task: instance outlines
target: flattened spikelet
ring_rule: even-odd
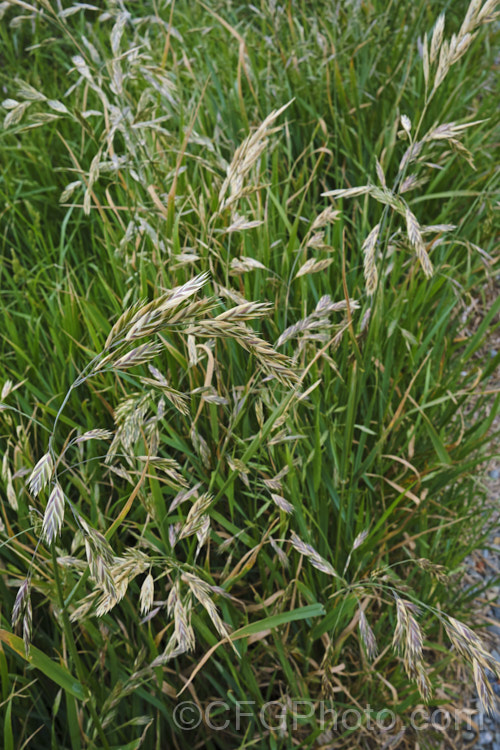
[[[153,604],[154,596],[154,581],[153,577],[150,572],[146,577],[141,587],[140,596],[140,611],[142,615],[148,613],[151,609]]]
[[[296,551],[305,556],[310,560],[311,565],[321,571],[333,577],[339,577],[332,565],[325,560],[312,546],[304,542],[292,531],[290,540]]]
[[[364,258],[364,274],[366,285],[366,291],[369,296],[373,295],[376,289],[378,281],[378,274],[375,263],[376,247],[380,229],[380,224],[377,224],[371,231],[363,243],[362,250]]]
[[[60,533],[64,516],[65,502],[64,494],[60,484],[56,482],[49,497],[45,511],[42,527],[42,535],[50,545]]]
[[[201,529],[206,522],[205,519],[205,512],[210,506],[213,500],[213,496],[208,493],[203,493],[195,502],[191,508],[186,519],[186,521],[178,536],[179,540],[196,533]]]
[[[272,500],[281,510],[289,514],[293,513],[294,509],[293,505],[286,500],[283,496],[275,493],[271,493]]]
[[[50,453],[46,453],[38,462],[35,466],[28,480],[29,490],[36,497],[42,489],[46,486],[52,475],[54,466],[52,457]]]
[[[29,598],[29,580],[25,579],[22,583],[18,590],[13,608],[12,613],[11,619],[12,627],[15,627],[19,621],[25,609],[27,599]]]
[[[377,643],[373,631],[368,623],[364,610],[360,606],[359,611],[359,628],[361,637],[369,659],[371,660],[376,657],[378,650]]]
[[[408,237],[410,243],[414,248],[418,259],[423,269],[425,274],[429,279],[433,274],[433,267],[428,255],[422,236],[421,228],[415,216],[408,207],[405,214]]]

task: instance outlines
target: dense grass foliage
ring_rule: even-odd
[[[43,0],[0,3],[0,81],[5,125],[0,134],[0,281],[2,290],[0,444],[3,459],[0,528],[0,713],[6,750],[14,748],[379,747],[394,735],[398,747],[437,746],[434,734],[409,727],[409,716],[420,704],[451,706],[461,700],[456,666],[466,663],[487,705],[491,702],[483,670],[495,667],[472,628],[471,604],[477,592],[460,585],[463,559],[484,540],[489,525],[480,474],[498,401],[489,383],[500,357],[485,355],[485,340],[498,321],[496,237],[498,117],[495,3],[353,1],[268,3],[186,2],[75,4]],[[394,711],[390,733],[365,718],[356,729],[324,721],[318,706]],[[188,731],[174,709],[189,700],[206,718]],[[273,700],[273,720],[259,712]]]

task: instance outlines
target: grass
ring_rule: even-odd
[[[457,664],[467,663],[485,705],[493,705],[484,669],[499,670],[483,646],[470,613],[475,590],[462,590],[460,576],[466,555],[485,541],[489,520],[479,468],[486,457],[498,399],[490,383],[500,358],[484,354],[489,332],[498,325],[499,300],[494,295],[498,171],[493,158],[498,137],[495,4],[456,2],[380,3],[153,4],[95,10],[45,2],[3,5],[0,84],[5,94],[0,150],[2,330],[0,441],[2,446],[0,704],[6,748],[258,747],[383,746],[389,733],[368,720],[382,710],[393,711],[397,747],[436,743],[434,734],[409,728],[412,710],[460,703]],[[338,710],[373,707],[355,730],[323,721],[318,707]],[[186,700],[208,719],[189,730],[178,712]],[[273,722],[262,720],[261,707],[274,712]]]

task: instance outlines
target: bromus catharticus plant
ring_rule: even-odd
[[[163,417],[166,399],[180,412],[188,415],[186,403],[188,396],[171,387],[167,380],[151,362],[166,344],[149,341],[135,345],[139,341],[169,331],[183,332],[191,338],[190,345],[194,350],[198,339],[233,338],[257,359],[266,375],[289,387],[298,379],[289,360],[253,332],[245,323],[266,314],[268,305],[245,302],[213,317],[205,317],[218,304],[212,299],[191,300],[209,279],[205,273],[147,303],[140,301],[125,311],[112,327],[103,349],[87,366],[69,388],[55,417],[46,452],[36,464],[28,480],[29,491],[34,498],[47,490],[48,496],[41,525],[39,542],[44,541],[50,546],[55,543],[62,530],[66,506],[70,509],[83,539],[91,577],[100,596],[97,606],[98,616],[108,612],[123,598],[132,579],[151,568],[153,561],[138,550],[132,549],[122,558],[116,558],[109,543],[110,533],[124,519],[137,492],[138,485],[111,529],[104,535],[92,528],[76,509],[62,486],[59,471],[70,448],[91,440],[113,438],[104,462],[110,465],[119,450],[130,470],[139,464],[143,478],[149,465],[165,473],[173,484],[179,486],[179,492],[171,507],[171,511],[194,495],[195,499],[184,523],[168,530],[172,551],[177,541],[196,535],[198,540],[198,553],[210,534],[210,518],[207,512],[215,499],[208,491],[198,496],[197,487],[189,489],[177,460],[157,455],[160,439],[158,426]],[[138,396],[126,399],[115,411],[116,430],[95,429],[66,440],[61,451],[57,451],[58,429],[61,415],[73,391],[91,379],[107,372],[118,373],[148,363],[152,377],[138,377],[143,390]],[[176,617],[176,632],[170,641],[164,656],[170,658],[192,647],[194,643],[191,626],[180,626],[189,620],[178,593],[179,581],[172,590],[172,601],[168,603],[168,612]],[[220,634],[228,636],[210,596],[211,587],[191,573],[184,572],[181,579],[191,596],[204,605]],[[20,585],[11,620],[14,626],[22,619],[25,642],[28,651],[31,629],[30,576]],[[154,580],[149,572],[141,589],[140,608],[145,615],[151,609],[154,595]],[[70,617],[75,620],[88,612],[94,603],[95,594],[89,594]],[[193,432],[194,440],[203,454],[202,439]],[[147,452],[138,456],[135,451],[139,442]],[[127,469],[113,467],[118,474],[127,477]],[[72,558],[61,558],[58,564],[72,564]],[[156,406],[156,413],[151,415],[151,402]]]

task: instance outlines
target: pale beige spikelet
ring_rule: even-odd
[[[430,71],[429,50],[427,36],[428,35],[424,34],[422,49],[422,65],[423,69],[424,79],[426,91],[429,85]]]
[[[438,580],[443,583],[447,583],[449,579],[446,569],[443,565],[436,564],[425,558],[419,558],[415,559],[415,563],[424,570],[428,572],[432,575]]]
[[[367,310],[363,316],[360,327],[360,332],[363,333],[367,328],[369,324],[371,317],[372,308],[371,307],[367,309]]]
[[[376,639],[374,634],[367,620],[364,610],[360,606],[359,611],[359,629],[361,638],[369,659],[372,660],[376,657],[378,650]]]
[[[425,141],[423,140],[419,140],[410,145],[403,155],[399,165],[399,172],[402,173],[405,168],[411,163],[416,161],[420,155],[422,151]]]
[[[111,32],[110,37],[111,48],[114,56],[119,54],[121,39],[127,22],[131,17],[129,12],[125,11],[120,11],[117,16]]]
[[[163,348],[163,345],[159,343],[148,342],[133,349],[112,362],[113,369],[125,369],[147,363],[161,352]]]
[[[210,536],[211,525],[210,521],[210,517],[207,513],[201,517],[200,528],[196,531],[196,535],[198,542],[197,549],[195,554],[195,558],[197,558],[202,548],[207,542]]]
[[[323,227],[336,221],[340,216],[342,212],[332,209],[330,206],[325,209],[316,217],[311,226],[311,231],[314,232]]]
[[[227,457],[227,462],[232,472],[237,473],[239,477],[246,487],[250,488],[249,471],[247,465],[237,458]]]
[[[471,0],[469,5],[461,27],[459,31],[459,37],[461,37],[473,30],[475,28],[477,21],[477,17],[479,13],[481,8],[482,0]]]
[[[441,13],[434,27],[431,42],[429,58],[430,58],[430,63],[433,64],[437,58],[442,42],[445,23],[445,14]]]
[[[351,311],[359,309],[360,305],[358,301],[354,299],[349,300],[349,304],[345,299],[334,303],[329,295],[323,295],[318,302],[314,311],[304,319],[300,320],[288,327],[282,332],[275,345],[277,349],[287,341],[293,338],[297,338],[301,334],[306,334],[306,340],[313,340],[313,338],[320,337],[322,331],[330,326],[329,315],[334,312],[344,312],[347,308],[348,304]]]
[[[294,509],[293,505],[286,500],[281,494],[271,493],[271,497],[274,503],[283,511],[288,514],[293,513]]]
[[[461,59],[470,47],[481,25],[494,21],[500,15],[494,11],[497,5],[496,0],[488,0],[482,5],[481,0],[471,0],[463,22],[457,35],[453,33],[450,40],[441,41],[444,28],[444,19],[439,18],[434,30],[431,46],[434,52],[434,62],[439,48],[439,60],[434,80],[433,94],[445,78],[452,66]]]
[[[405,203],[398,195],[388,188],[386,187],[371,186],[369,192],[371,196],[384,205],[388,205],[401,215],[404,215],[407,207]]]
[[[369,533],[368,529],[365,529],[359,533],[356,537],[353,543],[353,550],[357,549],[364,543],[367,538]]]
[[[23,581],[18,590],[12,611],[11,620],[12,627],[15,627],[23,615],[26,606],[26,602],[30,595],[30,582],[28,578]]]
[[[417,670],[415,678],[416,683],[420,694],[424,701],[424,702],[428,703],[432,696],[432,685],[428,674],[425,667],[424,662],[417,664]]]
[[[70,622],[76,622],[81,621],[89,615],[93,607],[95,600],[95,592],[91,593],[78,602],[78,606],[71,612],[70,618]]]
[[[211,468],[212,454],[206,441],[193,424],[190,430],[190,437],[194,448],[202,460],[205,467],[209,469]]]
[[[177,486],[186,487],[188,486],[187,481],[180,472],[181,468],[177,461],[174,459],[164,457],[140,455],[135,458],[141,462],[148,463],[156,469],[165,473],[172,481],[172,486],[179,487]]]
[[[403,129],[407,134],[409,136],[411,135],[411,131],[412,125],[410,118],[405,114],[403,114],[400,119],[401,125]]]
[[[278,352],[266,341],[257,336],[253,330],[241,323],[228,320],[213,319],[202,321],[191,326],[187,331],[198,336],[211,337],[226,337],[233,338],[245,349],[255,356],[258,363],[267,375],[274,377],[288,388],[298,380],[298,374],[293,368],[293,364],[290,358]]]
[[[140,611],[142,615],[147,614],[151,609],[153,605],[154,595],[154,578],[150,572],[146,577],[141,587],[140,596]]]
[[[96,617],[101,617],[110,612],[124,597],[127,591],[128,585],[128,580],[124,577],[119,581],[115,583],[114,591],[112,592],[105,590],[99,598],[97,602],[95,613]]]
[[[38,462],[35,466],[28,480],[29,491],[35,496],[39,494],[41,490],[45,488],[51,477],[54,469],[53,460],[50,453],[46,453]]]
[[[382,166],[378,159],[379,158],[376,158],[375,163],[377,176],[382,187],[386,187],[386,179],[384,171]]]
[[[79,180],[72,182],[68,184],[62,192],[59,198],[59,203],[63,204],[70,199],[76,189],[77,188],[82,186],[82,182]]]
[[[32,637],[32,612],[31,599],[28,597],[25,601],[23,620],[23,638],[26,657],[29,655],[31,639]]]
[[[204,526],[206,512],[213,502],[213,496],[209,493],[203,493],[194,503],[189,512],[185,522],[177,538],[180,540],[196,533]]]
[[[177,658],[186,652],[186,648],[178,644],[177,635],[174,631],[163,653],[158,656],[151,662],[150,667],[153,668],[164,665],[173,659]]]
[[[336,189],[325,192],[320,195],[323,197],[331,197],[339,199],[342,198],[350,198],[357,197],[364,194],[369,193],[371,189],[371,185],[362,186],[344,189]]]
[[[159,297],[147,303],[140,302],[127,309],[114,324],[104,347],[108,349],[117,342],[130,341],[153,334],[161,330],[169,323],[175,320],[179,313],[179,309],[189,298],[195,294],[205,285],[209,277],[207,273],[202,273],[182,285],[171,290]],[[206,301],[202,305],[206,307]]]
[[[114,559],[112,551],[106,538],[99,532],[92,528],[79,516],[78,521],[84,532],[84,538],[86,554],[91,576],[96,582],[98,586],[115,599],[117,598],[115,583],[111,570]]]
[[[406,639],[405,647],[406,663],[406,668],[409,676],[415,678],[417,674],[417,666],[422,662],[423,648],[423,639],[421,630],[417,621],[411,612],[407,610]]]
[[[229,309],[218,315],[214,320],[217,321],[229,321],[240,322],[255,319],[269,314],[272,306],[268,303],[264,303],[250,302],[246,301],[246,302]]]
[[[26,101],[20,103],[15,107],[10,110],[5,117],[3,123],[3,127],[6,129],[13,126],[17,125],[23,118],[24,114],[31,105],[31,101]]]
[[[414,615],[419,612],[418,608],[411,602],[402,599],[394,593],[397,609],[397,621],[393,639],[393,646],[403,657],[403,664],[408,677],[415,681],[423,700],[427,702],[431,696],[431,685],[423,658],[423,638],[421,629]]]
[[[188,612],[184,607],[179,597],[177,598],[173,607],[175,634],[178,645],[184,652],[194,650],[195,644],[195,638],[193,629],[191,625],[190,618]]]
[[[229,639],[229,634],[219,615],[216,607],[212,599],[213,591],[209,584],[193,574],[187,573],[182,573],[181,580],[187,584],[197,600],[202,604],[219,634],[223,637]]]
[[[443,623],[448,636],[457,650],[462,656],[470,661],[477,660],[484,669],[489,668],[500,677],[500,664],[492,657],[479,636],[463,623],[448,615],[447,620],[443,619]]]
[[[7,448],[2,460],[2,478],[5,484],[7,499],[12,509],[16,511],[18,510],[18,504],[17,495],[14,488],[12,473],[9,464],[9,444]]]
[[[114,343],[121,340],[138,313],[147,304],[145,300],[140,299],[126,309],[119,317],[113,325],[105,343],[105,351]]]
[[[364,543],[368,535],[368,530],[364,530],[358,534],[355,539],[351,550],[347,558],[343,572],[343,576],[346,573],[351,561],[352,553],[353,552]]]
[[[325,270],[333,263],[333,259],[329,258],[318,260],[310,258],[301,266],[295,276],[296,279],[302,276],[320,272]]]
[[[45,511],[42,526],[42,535],[50,546],[56,537],[60,534],[64,517],[65,503],[64,493],[59,483],[55,482],[54,486],[50,494]]]
[[[95,429],[86,432],[78,436],[74,441],[75,444],[79,444],[86,441],[93,439],[110,439],[113,437],[113,433],[111,431],[104,429]]]
[[[419,223],[415,216],[408,207],[405,214],[408,238],[411,245],[415,250],[416,255],[424,271],[425,275],[429,278],[433,275],[433,267],[428,255],[423,239]]]
[[[13,384],[12,380],[8,379],[7,379],[4,384],[0,395],[0,401],[4,401],[11,392],[12,392],[13,388]]]
[[[331,564],[324,559],[312,546],[304,542],[292,531],[290,539],[291,542],[296,551],[307,557],[312,565],[319,570],[333,577],[340,578]]]
[[[476,23],[481,24],[490,23],[497,19],[500,15],[500,11],[498,8],[498,0],[487,0],[484,4],[479,10],[476,17]]]
[[[404,193],[414,189],[423,183],[423,179],[419,179],[413,174],[407,175],[401,183],[399,189],[399,194],[404,194]]]
[[[235,204],[243,195],[247,194],[251,186],[245,186],[245,181],[248,175],[267,147],[270,135],[278,131],[281,127],[273,127],[274,122],[292,103],[293,99],[280,108],[271,112],[254,132],[250,134],[246,138],[236,150],[226,172],[226,177],[219,192],[219,212]]]
[[[181,526],[181,522],[177,522],[174,524],[170,524],[168,528],[168,536],[170,545],[173,549],[177,541],[178,536]]]
[[[445,39],[441,45],[438,64],[434,80],[433,92],[436,91],[445,78],[450,68],[449,42]]]
[[[477,692],[482,705],[488,714],[493,715],[497,707],[497,700],[491,684],[486,675],[484,669],[477,659],[473,659],[473,674]]]
[[[288,569],[290,564],[287,556],[283,549],[280,547],[275,539],[269,536],[269,541],[273,550],[277,556],[282,566],[286,569]]]
[[[251,220],[244,216],[236,214],[233,218],[231,225],[224,231],[225,234],[229,234],[233,232],[238,232],[261,226],[264,222],[261,220]]]
[[[267,479],[262,480],[265,486],[274,491],[281,492],[282,490],[282,479],[288,474],[289,470],[289,466],[285,465],[274,477]]]
[[[364,260],[364,274],[367,294],[371,296],[375,293],[378,281],[378,274],[375,262],[376,252],[376,248],[380,230],[380,222],[371,231],[366,238],[363,244],[362,249]]]
[[[407,631],[407,611],[404,606],[401,599],[396,594],[395,596],[396,604],[396,612],[397,618],[396,625],[393,636],[393,647],[398,653],[402,653],[404,648],[406,629]]]
[[[114,557],[110,565],[111,574],[117,586],[124,580],[129,582],[138,575],[142,574],[150,567],[151,563],[149,558],[146,554],[139,550],[134,548],[128,548],[122,557]]]
[[[190,488],[185,490],[184,489],[179,491],[171,503],[168,509],[168,513],[172,513],[177,507],[187,500],[194,496],[197,496],[199,487],[201,486],[201,483],[197,483],[197,484]]]
[[[230,275],[233,276],[240,275],[258,269],[266,270],[266,266],[256,259],[246,256],[242,256],[239,258],[232,258],[230,265]],[[228,295],[227,292],[230,290],[226,290],[226,296],[230,298],[234,301],[238,301],[234,291],[230,291]]]

